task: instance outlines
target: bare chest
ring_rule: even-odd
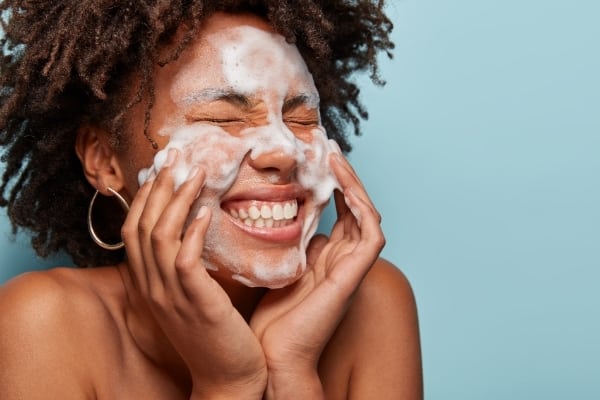
[[[135,349],[124,347],[121,353],[106,351],[102,359],[97,362],[96,367],[90,372],[93,377],[94,398],[99,400],[120,399],[189,399],[189,394],[191,390],[191,385],[186,375],[179,376],[165,368],[154,364]]]
[[[90,397],[99,400],[140,399],[168,399],[173,400],[190,398],[191,384],[189,377],[186,373],[177,373],[163,366],[154,364],[134,347],[121,345],[119,349],[115,348],[106,348],[100,351],[90,371],[92,377],[93,395]],[[341,359],[337,351],[329,351],[325,350],[319,368],[319,372],[327,399],[347,399],[350,371],[350,367],[345,360]]]

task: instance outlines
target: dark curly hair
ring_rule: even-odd
[[[127,146],[124,117],[126,111],[145,99],[147,128],[153,101],[152,72],[156,65],[164,65],[175,59],[198,32],[206,18],[217,11],[236,13],[249,12],[266,18],[288,41],[297,45],[314,78],[321,100],[322,122],[330,137],[335,139],[344,151],[350,151],[345,130],[350,124],[356,134],[360,134],[360,119],[366,119],[368,114],[358,99],[359,89],[352,80],[354,73],[368,70],[374,84],[383,84],[378,75],[377,54],[383,51],[391,58],[392,43],[389,37],[393,25],[383,12],[384,1],[354,0],[62,0],[51,1],[29,0],[4,0],[0,6],[3,34],[0,40],[2,55],[0,62],[0,144],[4,149],[2,157],[5,167],[0,188],[0,205],[6,207],[15,233],[20,226],[30,232],[34,249],[43,257],[61,249],[70,254],[77,265],[86,266],[114,263],[124,258],[123,252],[108,252],[96,246],[89,237],[85,221],[88,203],[94,191],[85,178],[74,148],[77,133],[82,124],[93,124],[111,132],[114,147]],[[115,221],[105,229],[118,237],[119,223],[110,205],[101,207],[106,217],[103,221]],[[170,55],[157,50],[173,42],[175,33],[183,28],[185,34]],[[141,76],[140,80],[131,80],[132,75]]]

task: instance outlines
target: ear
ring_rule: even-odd
[[[75,145],[75,151],[82,164],[84,174],[90,184],[106,196],[110,195],[107,189],[108,186],[117,191],[121,190],[124,186],[123,174],[114,150],[109,141],[110,135],[108,132],[91,126],[81,126],[78,132]]]

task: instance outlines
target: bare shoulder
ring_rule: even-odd
[[[5,399],[22,398],[34,399],[41,398],[61,398],[65,399],[86,397],[92,389],[89,381],[80,372],[88,369],[84,366],[89,361],[84,350],[95,337],[95,330],[90,325],[104,318],[103,306],[90,286],[86,284],[85,271],[61,268],[47,271],[27,273],[12,280],[0,287],[0,391]]]
[[[359,318],[374,318],[382,322],[386,321],[390,323],[403,325],[416,323],[416,307],[414,293],[408,280],[401,270],[385,259],[379,258],[367,275],[364,280],[356,295],[352,312],[360,314]]]
[[[420,341],[416,303],[412,289],[405,275],[391,263],[383,259],[379,259],[365,278],[332,341],[332,348],[327,349],[330,361],[349,365],[350,384],[346,398],[353,399],[373,398],[382,399],[423,399]]]

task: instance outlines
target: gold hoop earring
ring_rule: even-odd
[[[87,221],[88,227],[89,232],[92,239],[96,244],[104,249],[113,251],[114,250],[118,250],[124,247],[124,242],[122,241],[118,243],[112,244],[102,241],[96,233],[93,227],[92,216],[92,212],[95,201],[99,193],[97,189],[91,200],[88,209]],[[111,188],[112,187],[107,187],[107,190],[113,194],[118,200],[125,211],[129,211],[129,205],[125,199],[116,191]]]

